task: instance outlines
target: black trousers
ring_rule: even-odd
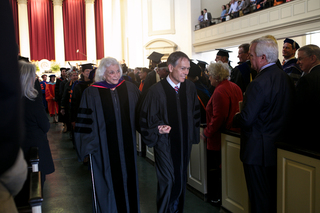
[[[251,213],[273,213],[277,212],[276,209],[277,193],[276,189],[277,189],[277,166],[267,167],[253,165],[243,164],[249,197],[251,205]]]
[[[221,185],[222,187],[221,180],[221,150],[219,151],[207,150],[207,197],[209,201],[212,200],[217,201],[219,198],[221,201],[221,191],[222,193]]]

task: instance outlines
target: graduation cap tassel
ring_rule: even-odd
[[[93,171],[92,158],[92,154],[89,154],[90,165],[91,175],[92,181],[93,191],[94,203],[95,213],[99,212],[97,210],[97,204],[96,193],[95,188],[94,175]]]

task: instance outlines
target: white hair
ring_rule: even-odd
[[[101,60],[99,66],[96,71],[95,78],[95,82],[99,82],[105,80],[104,78],[104,74],[107,68],[111,66],[112,65],[118,65],[119,67],[121,77],[122,75],[122,69],[120,63],[114,58],[110,57],[106,57]]]
[[[259,56],[265,55],[268,63],[275,63],[278,59],[278,47],[274,40],[269,38],[263,37],[262,37],[252,41],[250,45],[257,44],[255,48],[255,52],[256,56],[261,57]]]
[[[21,60],[19,60],[18,65],[19,63],[20,79],[22,92],[22,96],[24,96],[30,100],[32,100],[32,101],[37,97],[38,93],[38,92],[34,87],[35,80],[36,76],[36,69],[35,65]]]
[[[219,61],[215,63],[211,62],[207,69],[208,69],[208,75],[212,77],[215,77],[219,79],[218,81],[220,82],[226,79],[228,79],[229,75],[229,65],[220,61]]]

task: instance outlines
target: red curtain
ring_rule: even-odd
[[[17,45],[19,45],[19,33],[18,16],[18,9],[17,0],[10,0],[10,4],[12,8],[13,18],[14,27],[15,33],[15,37]],[[20,52],[20,51],[21,50],[17,51]]]
[[[95,10],[95,20],[96,38],[96,51],[97,59],[101,59],[104,58],[104,43],[103,24],[103,15],[102,0],[95,0],[94,8]]]
[[[40,60],[44,59],[53,60],[55,59],[54,38],[54,33],[53,10],[52,0],[28,0],[28,10],[30,45],[30,50],[31,60]]]
[[[87,60],[86,53],[86,37],[85,14],[85,5],[84,0],[63,0],[63,16],[64,32],[65,54],[65,61],[76,60]]]

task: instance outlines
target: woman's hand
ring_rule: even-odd
[[[159,125],[158,128],[160,134],[169,134],[170,133],[171,127],[167,125]]]

